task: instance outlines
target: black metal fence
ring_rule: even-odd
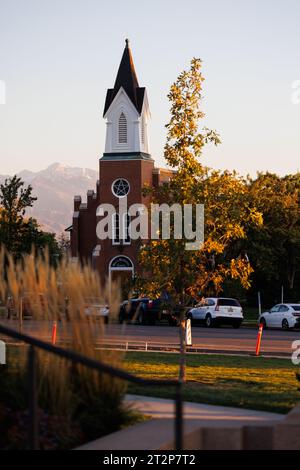
[[[51,344],[28,335],[23,334],[0,324],[0,333],[4,335],[21,341],[29,345],[28,357],[29,397],[28,407],[29,413],[29,430],[28,428],[30,448],[36,451],[39,447],[38,414],[37,377],[37,370],[36,349],[40,349],[56,355],[95,370],[126,381],[142,385],[157,386],[172,386],[175,390],[174,396],[175,404],[175,421],[174,426],[176,450],[182,450],[183,432],[182,382],[179,380],[150,380],[139,377],[99,361],[84,356],[75,352],[55,346]]]

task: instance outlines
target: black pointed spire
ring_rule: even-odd
[[[118,92],[121,87],[123,88],[130,99],[140,114],[142,108],[145,89],[139,87],[138,81],[129,44],[129,40],[127,38],[125,41],[126,45],[122,57],[113,89],[108,89],[106,99],[104,110],[104,116]]]
[[[126,44],[121,61],[114,86],[114,90],[118,91],[121,86],[122,86],[130,98],[133,100],[136,94],[136,90],[139,86],[138,81],[135,70],[131,52],[128,39],[126,39]]]

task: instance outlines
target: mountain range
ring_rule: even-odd
[[[26,170],[21,171],[17,175],[24,181],[26,185],[30,184],[33,188],[33,195],[39,198],[34,203],[33,207],[27,210],[26,214],[36,218],[42,229],[46,231],[53,232],[59,235],[72,223],[73,199],[75,195],[80,194],[84,202],[86,195],[87,189],[95,189],[96,182],[98,178],[98,172],[94,170],[85,168],[72,167],[58,163],[54,163],[45,169],[37,172]],[[0,175],[0,183],[10,176],[8,175]]]

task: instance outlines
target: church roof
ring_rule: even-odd
[[[105,115],[111,104],[118,92],[121,87],[123,88],[137,110],[140,114],[142,109],[144,98],[145,92],[145,88],[139,86],[137,77],[134,66],[133,60],[129,43],[127,38],[125,47],[118,71],[114,86],[112,89],[108,89],[105,102],[104,111],[103,115]]]

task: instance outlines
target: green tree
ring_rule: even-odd
[[[263,297],[268,304],[280,299],[280,291],[282,284],[288,296],[293,300],[299,300],[300,291],[296,281],[300,274],[300,174],[288,175],[283,177],[269,173],[259,173],[256,179],[250,181],[251,198],[263,215],[264,223],[262,227],[253,227],[248,231],[247,249],[255,267],[254,284],[254,289],[262,291]]]
[[[37,198],[32,195],[32,189],[31,184],[24,188],[24,182],[16,175],[11,178],[6,179],[4,183],[0,185],[0,243],[16,258],[20,258],[23,253],[29,253],[34,245],[36,250],[41,251],[47,247],[51,261],[55,262],[60,253],[54,234],[44,232],[40,229],[36,220],[31,217],[26,217],[26,209],[32,207]]]
[[[261,216],[251,204],[246,182],[234,173],[226,172],[212,171],[203,166],[198,160],[206,144],[212,143],[216,145],[220,143],[220,138],[215,131],[204,128],[199,132],[199,120],[205,116],[200,108],[203,77],[201,71],[201,60],[193,59],[189,70],[182,72],[172,86],[168,97],[171,103],[171,118],[166,127],[168,131],[164,155],[167,162],[175,171],[171,179],[156,190],[146,188],[145,193],[151,195],[153,201],[165,202],[169,204],[205,204],[205,244],[195,251],[185,250],[186,239],[176,240],[172,237],[168,240],[153,240],[143,246],[140,252],[140,260],[141,270],[138,283],[143,291],[151,295],[159,295],[165,289],[176,304],[180,306],[181,363],[180,368],[180,379],[185,379],[184,353],[185,349],[185,322],[184,317],[185,307],[191,296],[208,293],[219,293],[222,289],[223,282],[228,277],[239,280],[245,288],[249,288],[249,279],[252,269],[247,258],[239,252],[235,258],[228,256],[229,248],[237,240],[245,238],[247,225],[261,223]]]
[[[17,246],[21,237],[20,233],[24,228],[24,216],[27,208],[32,207],[34,202],[37,198],[32,196],[32,188],[29,184],[28,188],[24,188],[24,182],[16,175],[11,178],[6,179],[4,183],[0,185],[0,199],[1,209],[0,230],[1,242],[5,245],[8,251],[15,252],[19,249]]]

